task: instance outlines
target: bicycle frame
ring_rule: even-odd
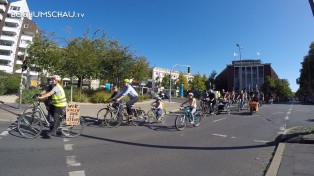
[[[42,108],[39,101],[38,101],[34,103],[33,102],[32,111],[33,113],[38,112],[40,116],[41,121],[47,124],[47,126],[50,126],[50,124],[48,120],[47,119],[47,115],[43,109]],[[28,108],[24,110],[23,115],[25,112]]]

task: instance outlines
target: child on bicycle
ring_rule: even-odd
[[[154,101],[151,105],[155,111],[154,111],[156,116],[158,120],[159,122],[160,120],[160,118],[162,114],[163,110],[163,103],[161,102],[161,98],[159,97],[157,97],[155,103]]]
[[[182,106],[187,103],[191,104],[190,105],[189,110],[190,108],[190,114],[192,118],[192,121],[189,123],[194,124],[194,114],[196,111],[197,106],[196,103],[196,98],[195,100],[194,95],[193,93],[189,93],[188,96],[189,99],[180,105],[181,106]]]

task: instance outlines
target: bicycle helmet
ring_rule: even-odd
[[[124,79],[124,83],[130,83],[130,80],[128,79]]]
[[[187,94],[190,96],[194,96],[194,94],[192,93]]]
[[[161,97],[156,97],[156,100],[161,100]]]

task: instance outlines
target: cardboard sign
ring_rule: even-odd
[[[80,125],[80,108],[79,104],[75,103],[71,103],[73,104],[67,104],[66,111],[66,124],[69,125],[73,126],[76,125]]]

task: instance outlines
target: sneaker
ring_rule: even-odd
[[[194,121],[192,121],[189,123],[193,125],[194,123]]]

